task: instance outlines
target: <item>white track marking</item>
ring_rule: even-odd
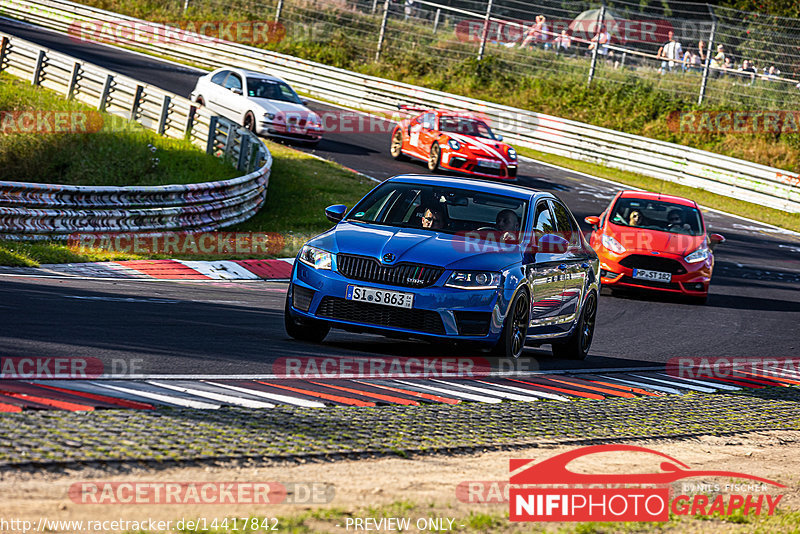
[[[198,389],[190,388],[183,386],[179,386],[153,381],[148,381],[149,384],[159,387],[172,390],[177,391],[195,396],[229,404],[250,408],[273,408],[277,405],[270,403],[247,399],[231,395],[221,394]]]
[[[734,391],[743,389],[740,387],[726,384],[722,383],[716,383],[708,382],[701,380],[693,378],[683,378],[673,377],[667,374],[661,373],[656,373],[660,376],[671,378],[678,380],[688,380],[695,383],[707,386],[718,389]]]
[[[114,385],[106,384],[100,384],[91,382],[92,384],[101,387],[130,394],[138,397],[150,399],[163,403],[198,409],[219,409],[221,405],[192,400],[176,396],[172,396],[166,395]]]
[[[236,263],[232,261],[223,260],[215,261],[201,261],[173,260],[195,270],[204,275],[214,279],[233,280],[261,280],[260,277]]]
[[[499,403],[503,401],[500,398],[494,397],[489,397],[462,392],[430,385],[408,382],[401,380],[394,379],[394,381],[399,383],[440,393],[447,395],[478,402],[491,403]]]
[[[569,401],[568,398],[557,394],[544,392],[534,391],[519,387],[503,384],[496,384],[478,380],[478,382],[489,384],[497,387],[504,388],[509,390],[536,396],[552,400]]]
[[[624,378],[614,377],[613,376],[597,375],[610,380],[627,384],[635,386],[644,389],[649,389],[663,392],[673,394],[683,394],[680,390],[673,388],[635,381]]]
[[[298,398],[252,389],[232,385],[213,382],[207,382],[208,384],[224,388],[243,393],[293,405],[305,407],[312,407],[317,408],[326,406],[324,403]]]
[[[650,380],[670,386],[683,387],[681,388],[707,393],[713,393],[718,390],[715,388],[710,388],[697,385],[689,384],[683,382],[679,383],[677,382],[654,378],[649,376],[644,376],[631,374],[635,377],[643,379]]]
[[[432,379],[432,381],[446,385],[462,388],[482,394],[488,394],[498,396],[512,400],[528,402],[539,400],[539,398],[529,395],[525,395],[525,396],[507,392],[467,385],[461,383],[449,382],[444,380]]]

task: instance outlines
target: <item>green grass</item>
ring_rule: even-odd
[[[99,114],[89,106],[68,100],[54,92],[40,88],[6,74],[0,74],[0,110],[85,112],[93,124],[91,117],[102,117],[103,128],[95,133],[27,134],[0,134],[0,180],[71,185],[116,186],[136,186],[193,183],[233,178],[242,174],[223,161],[206,154],[187,141],[170,139],[145,130],[139,125],[105,113]]]
[[[750,203],[731,197],[711,193],[705,190],[665,181],[632,172],[618,170],[593,163],[575,160],[522,147],[517,147],[519,154],[588,174],[646,190],[690,198],[703,206],[739,215],[791,230],[800,231],[800,213],[791,213]]]

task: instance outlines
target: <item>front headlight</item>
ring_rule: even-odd
[[[514,148],[510,147],[508,149],[508,155],[510,159],[515,159],[517,158],[517,154]]]
[[[709,250],[704,242],[704,244],[683,259],[688,263],[695,263],[706,260],[709,256]]]
[[[499,287],[501,279],[501,275],[497,272],[475,271],[454,271],[449,278],[445,286],[450,287],[464,289],[493,289]]]
[[[604,247],[609,250],[617,254],[623,254],[626,250],[615,238],[611,236],[606,234],[602,234],[601,242]]]
[[[461,146],[459,142],[453,139],[449,139],[448,143],[449,147],[453,150],[460,150]]]
[[[274,119],[276,115],[272,113],[265,113],[264,117],[270,121]]]
[[[310,266],[315,269],[324,270],[331,270],[332,266],[332,253],[313,247],[306,245],[301,250],[299,257],[299,261]]]

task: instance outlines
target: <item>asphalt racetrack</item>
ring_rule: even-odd
[[[345,356],[416,356],[461,355],[460,348],[333,331],[322,346],[292,341],[283,330],[284,283],[250,282],[150,282],[31,278],[0,276],[0,356],[50,356],[97,357],[110,366],[116,359],[119,367],[135,365],[137,372],[148,374],[208,374],[229,375],[269,373],[274,359],[286,356],[340,355]],[[680,356],[768,357],[797,355],[800,318],[800,236],[743,219],[705,211],[709,231],[723,234],[728,240],[716,250],[717,261],[708,304],[700,306],[658,295],[601,296],[595,339],[588,359],[582,363],[554,360],[547,346],[527,350],[525,357],[530,370],[547,369],[653,366]],[[200,72],[126,51],[74,41],[65,36],[0,19],[0,30],[63,52],[188,97]],[[424,163],[398,162],[389,157],[389,132],[341,133],[328,133],[316,149],[302,148],[380,180],[401,173],[426,173]],[[621,186],[531,161],[523,161],[520,167],[519,184],[554,192],[566,202],[581,223],[586,215],[598,215]],[[310,107],[322,111],[336,109],[313,101]]]

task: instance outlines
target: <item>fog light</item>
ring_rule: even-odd
[[[602,269],[600,271],[600,275],[601,277],[610,278],[616,278],[620,274]]]

